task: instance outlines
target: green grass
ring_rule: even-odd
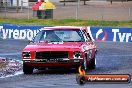
[[[46,20],[48,19],[34,19],[34,18],[29,20],[27,19],[12,19],[4,18],[0,18],[0,24],[10,24],[25,25],[36,25],[51,26],[111,26],[126,27],[132,27],[132,20],[130,21],[105,21],[91,20],[82,20],[78,19],[80,20],[72,19],[63,19],[57,20],[59,19],[52,19],[54,20],[50,19]]]

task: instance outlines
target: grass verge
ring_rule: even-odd
[[[116,27],[114,26],[121,27],[132,27],[132,20],[130,21],[106,21],[90,20],[83,20],[77,19],[79,20],[73,19],[63,19],[57,20],[59,19],[52,19],[54,20],[50,19],[46,20],[48,19],[33,19],[35,18],[31,19],[27,20],[29,19],[16,19],[0,18],[0,24],[10,24],[25,25],[36,25],[51,26],[112,26]]]

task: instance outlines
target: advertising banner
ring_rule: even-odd
[[[112,27],[100,27],[90,26],[92,27],[87,27],[88,29],[88,31],[90,35],[94,41],[104,42],[106,41],[121,42],[132,42],[132,28],[128,28]],[[33,26],[17,25],[5,24],[1,24],[0,27],[0,38],[5,39],[26,39],[31,40],[41,29],[45,27],[46,26]]]
[[[21,26],[17,25],[3,24],[5,25],[0,25],[0,37],[3,39],[26,39],[30,40],[42,29],[40,28],[44,28],[44,26]]]
[[[114,27],[90,27],[89,31],[91,34],[92,38],[96,41],[103,41],[101,42],[109,41],[118,42],[116,41],[121,42],[132,42],[132,28],[122,28],[118,27],[120,28]]]

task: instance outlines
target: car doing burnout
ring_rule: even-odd
[[[88,68],[93,69],[95,68],[95,61],[96,63],[95,56],[97,51],[97,47],[92,40],[88,32],[86,27],[72,27],[66,26],[68,27],[46,27],[41,30],[33,39],[23,50],[22,52],[23,64],[23,70],[24,74],[32,74],[34,68],[38,69],[43,68],[60,68],[58,67],[65,68],[75,68],[77,69],[82,64],[86,71]]]

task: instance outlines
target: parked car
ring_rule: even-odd
[[[22,52],[23,66],[23,70],[24,74],[32,74],[35,67],[36,69],[43,68],[74,68],[78,69],[79,66],[82,65],[86,71],[88,68],[93,69],[95,68],[95,64],[96,60],[95,61],[95,56],[97,52],[97,47],[91,38],[85,27],[70,27],[68,26],[64,27],[58,26],[56,27],[46,27],[39,32],[28,45],[24,48]]]

